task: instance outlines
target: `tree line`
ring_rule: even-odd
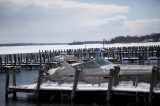
[[[112,39],[111,39],[110,43],[130,43],[145,42],[160,42],[160,33],[151,33],[153,34],[149,34],[141,36],[129,36],[131,35],[123,36],[119,36]]]

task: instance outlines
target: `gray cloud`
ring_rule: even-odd
[[[123,31],[127,31],[126,24],[129,20],[127,14],[131,14],[130,7],[125,5],[112,4],[108,4],[84,3],[80,2],[71,0],[0,0],[0,43],[15,42],[68,42],[82,40],[101,40],[106,37],[109,39],[113,36],[109,36],[111,35],[115,36],[118,32],[119,33],[123,34]]]

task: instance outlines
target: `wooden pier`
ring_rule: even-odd
[[[156,85],[160,81],[159,77],[160,73],[159,74],[160,66],[160,46],[158,45],[159,46],[135,47],[121,47],[115,48],[117,47],[107,48],[99,48],[93,49],[95,48],[85,49],[75,49],[61,50],[39,51],[38,53],[16,54],[0,55],[0,73],[6,72],[5,95],[5,96],[7,100],[9,94],[13,94],[13,98],[17,99],[16,98],[16,94],[17,92],[28,93],[35,93],[36,95],[37,100],[41,94],[45,94],[47,93],[51,94],[50,98],[48,99],[53,100],[58,94],[58,96],[61,100],[62,101],[67,98],[67,101],[71,102],[78,101],[78,96],[81,98],[85,98],[84,94],[90,95],[95,93],[95,98],[97,94],[101,94],[105,99],[103,100],[107,101],[111,101],[115,94],[116,95],[129,95],[134,96],[137,102],[141,101],[140,100],[139,97],[144,97],[146,102],[151,103],[155,95],[157,94],[159,98],[160,92],[158,91],[159,92],[154,91],[154,89]],[[120,73],[124,70],[119,67],[115,67],[115,68],[110,70],[110,74],[108,75],[98,76],[99,77],[104,77],[107,79],[106,82],[108,85],[105,89],[101,89],[90,91],[78,90],[79,76],[80,75],[82,70],[77,67],[75,73],[76,74],[70,77],[74,77],[74,81],[71,88],[65,90],[63,89],[54,89],[50,90],[46,89],[42,89],[43,74],[45,69],[46,70],[56,67],[57,63],[54,59],[55,56],[60,56],[65,54],[69,55],[73,55],[84,61],[88,61],[91,60],[97,56],[97,52],[99,52],[99,56],[107,59],[115,63],[122,64],[134,64],[135,62],[140,65],[147,64],[153,64],[149,62],[152,61],[156,61],[154,65],[150,71],[149,78],[150,87],[148,91],[138,91],[136,88],[138,87],[138,83],[143,75],[135,74],[122,74]],[[39,70],[38,81],[34,88],[29,88],[21,87],[16,85],[16,72],[21,72],[19,71],[24,69],[27,70],[35,70],[33,69]],[[131,91],[123,90],[117,90],[116,86],[118,86],[120,81],[124,80],[123,79],[133,80],[134,81],[133,86],[135,86],[135,90]],[[10,78],[11,72],[12,74],[12,85],[9,85]],[[127,61],[127,63],[124,62]],[[96,74],[95,77],[97,77]],[[93,93],[88,93],[91,92]]]
[[[53,59],[55,56],[59,56],[65,54],[69,55],[73,55],[84,61],[93,60],[91,59],[96,58],[97,52],[99,52],[99,56],[105,58],[106,58],[112,62],[120,64],[133,64],[135,63],[140,65],[145,64],[153,64],[158,67],[160,66],[160,47],[159,45],[157,46],[148,46],[130,47],[122,47],[102,48],[104,49],[99,48],[79,49],[74,49],[60,50],[40,51],[37,53],[18,54],[12,54],[4,55],[0,55],[0,72],[4,72],[3,67],[6,66],[16,66],[20,68],[30,70],[35,69],[39,69],[40,60],[40,56],[42,57],[41,61],[43,65],[47,65],[49,67],[54,66],[54,62]]]
[[[92,98],[91,95],[97,97],[96,95],[100,95],[105,98],[101,98],[107,102],[111,100],[115,95],[122,95],[131,96],[135,97],[136,102],[137,102],[141,101],[139,99],[140,97],[144,97],[148,104],[151,104],[153,99],[155,95],[159,95],[160,98],[160,90],[156,91],[154,89],[159,80],[157,76],[157,73],[159,76],[159,69],[156,67],[148,68],[147,71],[148,69],[151,74],[148,75],[150,75],[150,79],[149,80],[150,86],[148,90],[138,89],[138,80],[135,81],[134,87],[131,88],[131,90],[121,89],[117,86],[119,86],[119,83],[122,77],[137,78],[138,76],[138,74],[132,74],[128,75],[127,73],[121,74],[120,73],[125,70],[117,66],[115,66],[114,69],[110,69],[110,74],[105,76],[108,80],[108,86],[103,86],[103,89],[100,85],[99,83],[96,88],[93,91],[94,85],[90,86],[91,87],[86,90],[84,90],[83,87],[81,88],[80,89],[78,85],[79,81],[79,76],[82,70],[77,67],[75,71],[75,75],[71,77],[74,77],[74,80],[73,85],[70,86],[65,88],[61,88],[61,84],[60,83],[60,87],[58,83],[58,88],[55,88],[54,85],[52,89],[51,87],[50,89],[44,86],[42,82],[43,80],[43,70],[41,66],[41,68],[38,75],[38,82],[33,85],[29,87],[25,86],[16,86],[16,80],[15,71],[12,71],[14,77],[12,77],[13,82],[11,86],[9,86],[9,73],[7,73],[11,70],[15,70],[14,67],[5,67],[6,71],[6,77],[5,96],[7,100],[9,94],[13,94],[13,98],[16,99],[16,94],[17,92],[28,93],[34,93],[36,98],[39,99],[44,96],[40,96],[44,94],[47,99],[46,95],[50,95],[48,99],[54,101],[55,97],[57,100],[57,98],[61,99],[58,101],[68,101],[66,102],[71,103],[80,102],[81,98],[82,100],[87,97]],[[49,87],[52,85],[48,85]],[[63,100],[66,99],[68,100]],[[147,94],[147,98],[146,96]]]

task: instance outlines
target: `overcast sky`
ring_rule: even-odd
[[[160,32],[160,0],[0,0],[0,43],[31,43],[29,42],[38,43],[45,43],[68,42],[77,41],[96,40],[100,40],[105,39],[109,40],[115,36],[124,35],[141,35]]]

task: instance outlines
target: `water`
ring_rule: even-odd
[[[5,100],[5,96],[3,95],[5,95],[4,91],[5,85],[5,73],[0,73],[0,106],[34,106],[38,103],[34,102],[30,102],[27,100],[28,94],[20,93],[17,94],[18,100],[14,101],[12,98],[12,94],[11,97],[9,95],[8,104]],[[19,73],[16,73],[17,86],[18,85],[24,84],[28,84],[32,83],[32,82],[37,76],[38,71],[34,70],[30,71],[31,70],[23,70]],[[12,79],[12,75],[10,75],[10,79]]]

